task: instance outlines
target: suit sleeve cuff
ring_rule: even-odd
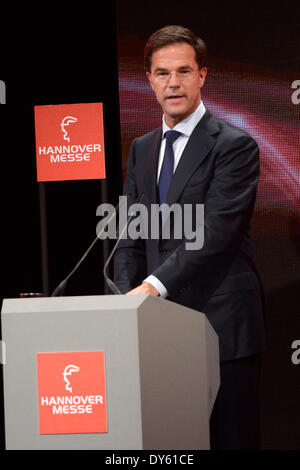
[[[168,292],[165,287],[161,282],[159,279],[152,275],[151,275],[146,278],[143,282],[147,282],[153,286],[159,293],[161,297],[165,298],[168,296]]]

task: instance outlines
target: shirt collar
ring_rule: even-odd
[[[194,129],[201,119],[205,113],[206,109],[202,101],[201,101],[199,106],[197,107],[195,111],[188,116],[182,121],[177,124],[172,129],[166,124],[164,116],[163,115],[162,129],[163,131],[162,138],[164,138],[165,132],[169,130],[175,130],[189,137],[192,133]]]

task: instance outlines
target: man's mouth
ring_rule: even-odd
[[[184,98],[184,95],[171,95],[167,97],[166,96],[166,100],[171,101],[176,101],[181,99]]]

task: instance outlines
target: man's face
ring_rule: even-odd
[[[157,99],[163,110],[166,122],[171,128],[191,114],[199,106],[201,99],[201,89],[204,84],[207,71],[208,70],[204,67],[199,70],[198,65],[195,59],[195,52],[192,46],[187,43],[182,42],[168,45],[156,50],[152,55],[151,71],[146,74]]]

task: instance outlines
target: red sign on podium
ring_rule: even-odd
[[[78,103],[80,104],[35,106],[36,161],[37,165],[37,181],[43,181],[105,179],[105,171],[104,134],[102,103]]]
[[[39,409],[40,434],[61,434],[84,433],[103,433],[107,432],[106,396],[105,389],[105,367],[103,351],[85,351],[81,352],[71,352],[37,353],[37,360]]]

